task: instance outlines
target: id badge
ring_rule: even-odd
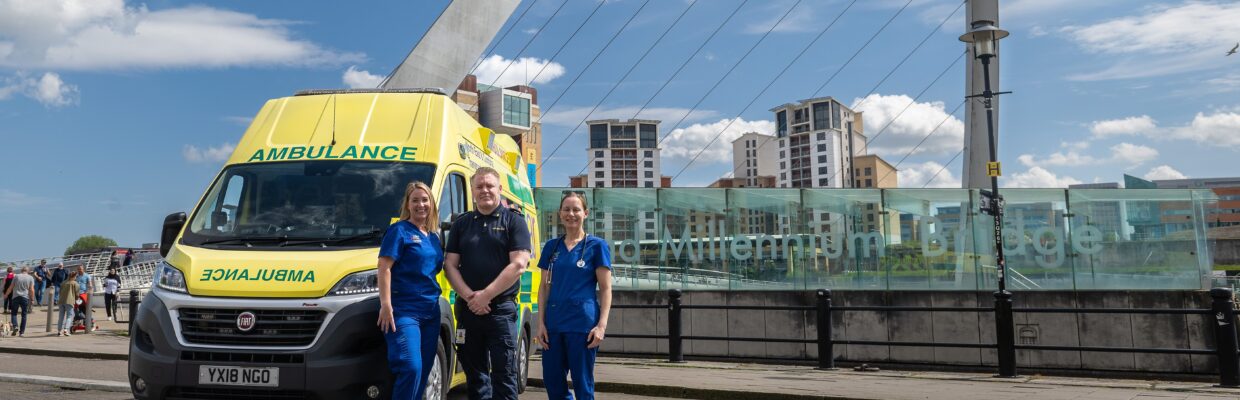
[[[456,344],[464,344],[465,342],[466,334],[466,330],[464,329],[457,329],[456,332]]]

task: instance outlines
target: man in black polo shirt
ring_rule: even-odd
[[[528,227],[521,216],[501,206],[502,187],[499,173],[490,167],[478,168],[471,180],[476,210],[464,214],[453,222],[447,239],[444,271],[457,296],[455,302],[456,329],[465,331],[465,341],[460,346],[459,358],[466,374],[470,400],[499,399],[516,400],[518,391],[517,328],[518,307],[514,301],[518,288],[518,280],[525,271],[530,258],[531,241]]]

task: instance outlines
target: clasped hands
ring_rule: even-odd
[[[470,311],[477,315],[488,315],[491,311],[490,304],[495,295],[484,289],[461,295],[466,302]]]

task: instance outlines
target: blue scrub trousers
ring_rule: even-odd
[[[432,368],[437,351],[439,324],[439,311],[424,314],[404,313],[400,311],[394,311],[396,331],[385,333],[388,363],[395,377],[392,400],[407,400],[422,399],[426,388],[429,374]]]
[[[519,374],[517,354],[517,304],[510,300],[493,303],[489,314],[480,316],[471,312],[466,302],[458,298],[455,304],[455,314],[457,318],[458,329],[465,329],[465,342],[459,346],[459,358],[467,379],[469,400],[517,400]]]
[[[588,348],[588,333],[554,333],[548,332],[548,339],[551,348],[543,350],[542,361],[544,385],[550,400],[570,400],[574,398],[569,392],[566,378],[571,374],[573,389],[577,400],[594,400],[594,366],[598,348]]]

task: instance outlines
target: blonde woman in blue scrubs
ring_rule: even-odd
[[[539,293],[539,319],[538,340],[544,349],[542,359],[543,377],[549,400],[573,399],[568,390],[566,377],[571,374],[577,400],[594,400],[594,365],[598,348],[604,339],[611,302],[611,256],[607,242],[601,238],[586,233],[583,227],[588,214],[583,196],[577,193],[569,193],[561,199],[559,217],[566,233],[545,243],[538,265],[543,270]]]
[[[435,200],[429,186],[421,182],[407,184],[400,213],[400,220],[390,226],[383,237],[378,260],[378,278],[381,307],[377,324],[385,335],[389,366],[395,376],[392,399],[410,400],[423,398],[428,378],[437,350],[440,313],[439,308],[440,288],[435,278],[442,268],[444,256],[438,235],[432,226],[438,217]]]

